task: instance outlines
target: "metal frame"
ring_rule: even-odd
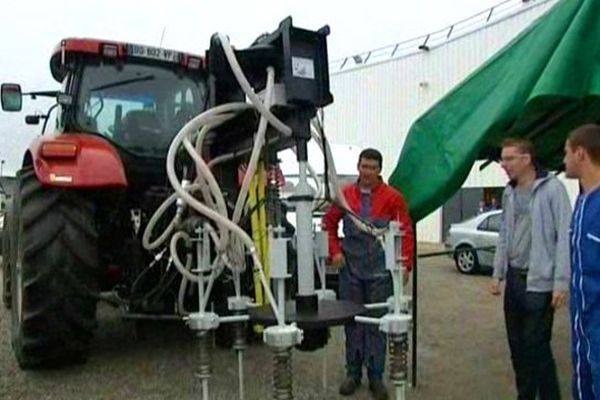
[[[385,61],[417,53],[421,51],[427,51],[463,35],[470,33],[518,13],[554,0],[505,0],[500,3],[442,29],[413,38],[375,49],[362,52],[331,61],[329,65],[329,70],[333,74],[369,64]]]

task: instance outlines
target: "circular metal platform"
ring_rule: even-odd
[[[291,301],[286,302],[285,322],[295,322],[299,327],[308,329],[329,327],[343,324],[347,322],[351,322],[355,316],[366,311],[364,306],[349,301],[339,300],[320,300],[318,308],[318,312],[310,313],[297,313],[295,302]],[[275,325],[277,322],[273,313],[270,304],[250,309],[250,316],[252,321],[264,325]]]

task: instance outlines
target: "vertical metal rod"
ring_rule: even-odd
[[[392,273],[393,292],[394,300],[394,314],[400,314],[400,299],[402,295],[402,278],[397,275],[401,274],[395,269]]]
[[[296,189],[296,194],[304,198],[296,202],[296,213],[297,253],[298,285],[298,296],[311,296],[315,295],[313,253],[312,216],[312,194],[311,189],[308,183],[307,172],[307,161],[299,157],[299,180]],[[297,153],[300,154],[300,148]]]
[[[197,260],[196,271],[198,271],[198,276],[199,280],[198,285],[199,313],[204,313],[203,305],[205,305],[204,298],[204,290],[203,265],[204,259],[203,236],[203,230],[199,228],[196,232],[198,235],[198,240],[196,243],[196,250]]]
[[[202,382],[202,391],[203,395],[202,396],[203,400],[209,400],[208,384],[208,380],[207,379],[203,379]]]
[[[396,400],[405,400],[405,385],[403,384],[399,384],[401,385],[395,385],[395,387],[396,397],[395,395]]]
[[[416,224],[413,224],[413,230],[415,241],[413,248],[413,256],[414,264],[412,292],[413,305],[412,308],[412,354],[411,361],[412,366],[411,376],[413,389],[417,384],[417,326],[418,292],[417,287],[418,269],[417,246],[417,228]]]
[[[208,387],[208,380],[211,375],[211,365],[209,345],[207,335],[210,333],[206,331],[196,331],[197,342],[197,362],[195,375],[200,382],[202,395],[202,400],[209,400]]]
[[[216,339],[215,330],[212,330],[212,349],[215,349],[216,347]],[[211,302],[211,312],[214,313],[214,302]]]
[[[285,280],[280,278],[276,280],[277,282],[277,293],[278,297],[277,306],[279,308],[279,312],[282,317],[282,325],[285,324]]]
[[[323,357],[322,358],[322,378],[323,392],[326,392],[327,386],[327,355],[325,350],[322,350]]]
[[[238,381],[239,389],[239,396],[240,400],[244,400],[244,384],[243,363],[243,353],[241,350],[237,350],[238,360],[238,377],[239,383]]]
[[[314,256],[316,267],[317,265],[317,271],[319,275],[320,285],[320,289],[322,290],[326,290],[325,267],[320,257],[318,257],[315,253],[315,258]]]

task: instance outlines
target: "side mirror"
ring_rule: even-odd
[[[7,83],[0,85],[0,97],[2,109],[9,112],[16,112],[21,111],[22,107],[22,94],[20,85],[16,84]]]

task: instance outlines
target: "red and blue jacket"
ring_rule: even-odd
[[[348,214],[338,206],[333,204],[323,218],[324,229],[328,232],[329,246],[329,252],[331,257],[343,252],[346,261],[346,265],[354,275],[360,278],[368,279],[385,272],[385,261],[383,248],[377,238],[359,229],[351,220]],[[404,233],[402,240],[402,254],[406,268],[409,272],[414,264],[414,234],[411,220],[405,200],[399,192],[387,184],[382,182],[368,192],[364,193],[356,182],[343,188],[343,193],[352,212],[379,228],[386,227],[392,219],[401,223],[401,229]],[[340,220],[344,220],[343,229],[344,237],[342,241],[338,235],[338,227]]]

